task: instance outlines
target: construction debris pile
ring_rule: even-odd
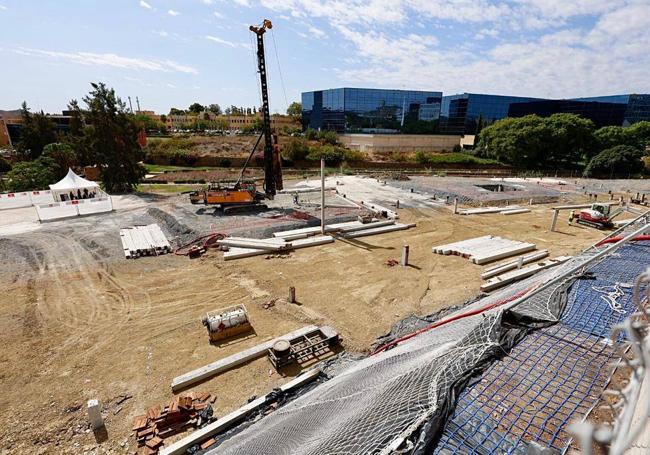
[[[156,224],[149,224],[151,225],[137,226],[120,229],[120,235],[126,259],[135,258],[142,256],[155,256],[168,253],[171,253],[172,249],[170,244],[160,227]]]
[[[215,401],[216,397],[212,398],[211,394],[207,392],[191,392],[187,394],[174,397],[168,405],[157,405],[149,409],[146,414],[138,416],[134,419],[132,430],[134,431],[139,448],[138,455],[153,455],[158,453],[166,438],[183,431],[189,427],[201,428],[214,420],[211,403]]]

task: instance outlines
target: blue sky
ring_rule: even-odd
[[[266,36],[272,111],[284,111],[289,102],[300,99],[301,91],[344,86],[426,89],[451,94],[465,91],[547,97],[571,97],[626,93],[650,93],[650,0],[374,0],[0,0],[0,109],[15,109],[25,99],[32,108],[58,113],[72,97],[79,99],[88,91],[90,81],[106,81],[123,99],[139,97],[142,108],[164,113],[172,106],[183,108],[194,102],[250,106],[260,104],[252,37],[247,27],[269,17],[274,23],[273,33]]]

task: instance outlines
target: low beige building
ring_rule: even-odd
[[[231,131],[239,131],[244,127],[251,126],[258,122],[261,122],[262,117],[260,113],[249,115],[216,115],[208,111],[198,114],[167,115],[166,120],[167,129],[171,131],[177,130],[193,128],[196,123],[200,121],[206,123],[209,129],[215,129],[220,130],[225,128]],[[300,123],[291,119],[289,116],[281,115],[271,115],[271,126],[272,130],[279,130],[286,127],[300,128]]]
[[[420,135],[398,134],[344,134],[339,136],[339,142],[346,147],[355,150],[367,153],[380,153],[403,152],[421,151],[428,152],[451,152],[455,146],[461,146],[462,135]]]

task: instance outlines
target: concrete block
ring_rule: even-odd
[[[96,430],[104,426],[104,422],[103,418],[101,414],[101,405],[98,399],[92,399],[87,401],[87,407],[88,419],[92,429]]]

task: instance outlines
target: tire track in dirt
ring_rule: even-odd
[[[74,239],[58,233],[47,233],[30,233],[29,237],[19,239],[20,243],[27,246],[31,255],[38,259],[35,279],[37,292],[43,295],[40,305],[40,315],[43,327],[63,332],[65,336],[64,341],[59,344],[55,352],[62,354],[72,347],[88,345],[84,351],[86,357],[107,344],[120,335],[120,328],[128,322],[131,311],[137,307],[143,316],[148,313],[150,305],[149,293],[144,289],[128,283],[121,284],[112,276],[114,271],[79,239]]]

